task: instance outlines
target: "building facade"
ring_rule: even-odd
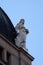
[[[34,59],[25,49],[21,47],[16,44],[15,45],[15,40],[18,34],[13,25],[11,22],[11,21],[7,15],[6,14],[0,6],[0,65],[32,65],[32,62]]]

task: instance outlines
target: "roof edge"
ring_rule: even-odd
[[[32,62],[35,58],[32,56],[22,48],[20,46],[20,51],[22,51],[29,59],[30,57],[30,59]]]

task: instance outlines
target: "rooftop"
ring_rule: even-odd
[[[0,34],[2,34],[4,36],[10,41],[14,43],[15,42],[14,39],[16,38],[17,34],[17,33],[12,23],[11,22],[11,21],[7,15],[0,6]]]

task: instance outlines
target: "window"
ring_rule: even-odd
[[[0,65],[2,65],[1,62]]]
[[[9,58],[11,58],[11,54],[7,51],[8,52],[4,51],[4,48],[0,46],[0,59],[5,60],[3,61],[7,60],[8,65],[12,64],[11,63],[11,59]],[[1,63],[0,65],[2,65]],[[5,57],[5,55],[6,55],[6,56]]]
[[[1,46],[0,49],[0,58],[2,59],[3,48]]]
[[[10,65],[10,54],[11,53],[7,52],[7,61],[9,65]]]

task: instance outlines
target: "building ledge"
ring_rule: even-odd
[[[7,39],[2,35],[0,33],[0,37],[6,41],[7,43],[8,41],[8,45],[9,44],[13,47],[20,52],[21,52],[27,56],[29,58],[30,58],[31,61],[35,60],[34,59],[34,57],[32,56],[26,51],[21,47],[17,47],[19,46],[13,44]]]

